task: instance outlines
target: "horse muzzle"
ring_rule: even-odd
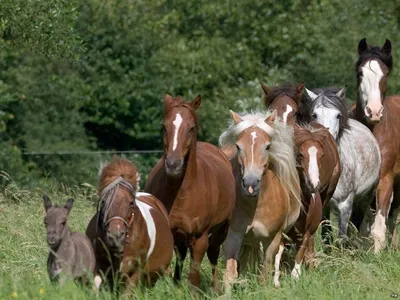
[[[243,177],[242,182],[242,186],[244,193],[246,196],[255,197],[259,195],[260,187],[260,179],[255,177],[256,176],[246,176],[248,177]]]
[[[168,176],[177,177],[181,175],[183,170],[183,158],[175,157],[167,157],[165,160],[165,164],[166,172]]]

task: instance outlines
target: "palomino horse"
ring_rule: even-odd
[[[386,245],[386,220],[388,219],[389,230],[393,235],[392,244],[396,245],[397,230],[396,221],[400,208],[400,95],[385,97],[388,76],[392,68],[391,42],[387,39],[382,48],[369,46],[364,38],[359,43],[358,48],[359,58],[356,64],[357,83],[359,96],[358,95],[355,113],[355,118],[370,128],[378,143],[382,157],[382,165],[380,171],[380,177],[377,192],[375,221],[371,229],[371,234],[374,240],[374,247],[375,253],[379,251]]]
[[[313,235],[317,230],[322,217],[322,209],[330,200],[336,188],[340,175],[340,162],[339,155],[336,144],[328,129],[317,123],[314,122],[301,128],[297,123],[294,127],[294,133],[295,143],[298,153],[298,160],[301,166],[299,173],[302,190],[302,195],[303,205],[305,209],[301,211],[300,216],[294,228],[288,234],[291,238],[296,240],[298,250],[295,261],[295,266],[292,272],[293,277],[298,278],[301,270],[301,264],[303,260],[306,248],[309,250],[309,260],[313,260],[315,256],[314,241]],[[298,240],[294,234],[295,227],[302,235],[302,239]]]
[[[234,180],[230,163],[220,149],[208,143],[197,142],[197,124],[195,110],[202,104],[200,95],[191,102],[184,102],[181,97],[174,98],[166,94],[165,100],[163,129],[164,141],[164,154],[151,172],[146,183],[145,191],[149,192],[157,196],[163,203],[167,209],[177,252],[177,263],[175,269],[174,279],[177,281],[181,279],[182,265],[189,247],[191,254],[191,260],[189,278],[190,283],[197,288],[200,284],[200,276],[199,271],[202,260],[206,252],[212,266],[214,288],[219,289],[219,283],[217,271],[217,263],[221,245],[225,240],[234,206],[235,196]]]
[[[293,126],[296,122],[296,117],[303,93],[304,85],[303,83],[296,85],[289,83],[279,86],[271,88],[263,83],[261,83],[262,88],[264,92],[264,102],[267,108],[272,111],[275,110],[277,111],[277,115],[283,122],[289,126]]]
[[[108,279],[112,280],[112,274],[120,271],[126,284],[126,293],[140,281],[147,285],[153,284],[157,279],[169,266],[173,253],[173,238],[169,228],[168,215],[162,204],[152,195],[145,193],[136,193],[137,180],[136,176],[137,172],[134,164],[127,160],[121,159],[115,159],[103,168],[100,176],[99,191],[100,199],[98,212],[91,220],[87,229],[87,234],[91,240],[95,251],[97,263],[96,270],[108,275]]]
[[[357,229],[360,229],[362,218],[357,217],[369,212],[369,208],[375,192],[375,188],[379,178],[379,170],[381,162],[379,147],[374,137],[368,129],[358,121],[352,119],[348,119],[348,109],[345,102],[345,90],[336,88],[328,88],[326,89],[317,89],[310,91],[306,89],[309,99],[305,99],[300,107],[302,111],[298,115],[301,121],[309,122],[313,120],[327,127],[337,142],[341,165],[341,174],[338,184],[331,201],[339,209],[339,235],[343,237],[347,236],[348,223],[353,211],[354,211],[352,220]]]
[[[231,284],[238,276],[238,260],[244,268],[243,260],[260,247],[260,241],[265,250],[263,267],[261,273],[261,279],[265,280],[276,254],[274,282],[275,286],[279,286],[279,264],[284,248],[281,244],[283,234],[287,232],[295,223],[299,215],[301,206],[300,185],[297,171],[292,130],[279,121],[275,120],[276,114],[252,113],[241,117],[237,113],[231,112],[234,122],[221,136],[219,141],[221,146],[233,157],[231,161],[236,182],[236,204],[224,249],[227,262],[225,277],[225,281],[228,291]],[[236,149],[235,154],[231,153],[234,146]],[[243,255],[239,256],[241,248]]]

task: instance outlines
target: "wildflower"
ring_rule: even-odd
[[[16,292],[13,292],[11,295],[12,298],[17,298],[17,296],[18,296]]]
[[[43,295],[45,292],[46,291],[42,288],[41,287],[39,291],[40,295]]]

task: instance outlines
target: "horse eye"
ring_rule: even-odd
[[[337,117],[337,119],[340,119],[342,115],[340,114],[338,114]]]
[[[190,132],[194,132],[196,128],[195,126],[191,128],[190,131]]]
[[[314,114],[313,112],[312,117],[316,119],[317,118],[317,114],[315,112]]]
[[[265,147],[265,150],[268,151],[269,151],[271,144],[267,144]]]
[[[241,150],[241,149],[237,144],[235,145],[238,152],[242,151]]]

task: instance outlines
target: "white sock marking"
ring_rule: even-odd
[[[291,276],[295,279],[299,279],[301,274],[301,262],[299,263],[295,263],[295,265],[291,273]]]
[[[150,211],[152,208],[151,206],[139,200],[136,200],[136,204],[145,220],[147,228],[148,235],[150,240],[150,245],[146,258],[148,259],[154,250],[156,238],[156,230],[155,223]]]
[[[286,110],[283,114],[283,122],[286,126],[287,122],[287,118],[291,111],[292,113],[293,109],[290,105],[286,105]]]
[[[253,167],[254,163],[254,148],[255,140],[257,137],[257,136],[256,132],[252,131],[254,132],[251,132],[252,139],[251,152],[252,157],[251,155],[252,164],[251,164]]]
[[[175,120],[173,122],[174,128],[175,126],[174,132],[173,147],[173,151],[175,151],[177,147],[178,143],[178,132],[183,120],[180,114],[178,113],[177,112]]]
[[[97,274],[94,278],[94,284],[98,291],[99,287],[100,288],[102,281],[101,277],[98,275]]]
[[[381,94],[379,86],[379,83],[383,75],[383,73],[380,67],[378,62],[375,60],[371,60],[361,67],[362,71],[362,76],[360,85],[360,89],[361,93],[360,94],[363,101],[367,102],[368,106],[372,109],[381,107]]]
[[[376,214],[374,223],[371,228],[371,234],[374,240],[374,252],[377,253],[385,247],[386,243],[386,219],[381,210],[379,210]]]
[[[308,167],[309,178],[315,189],[318,186],[319,182],[319,172],[317,160],[317,155],[318,149],[314,146],[313,146],[308,149],[309,156],[310,154],[309,169]]]
[[[280,287],[280,283],[279,279],[280,275],[280,268],[279,270],[281,258],[284,250],[284,246],[280,244],[278,252],[275,257],[275,261],[274,266],[275,270],[274,275],[274,286],[276,287]]]

